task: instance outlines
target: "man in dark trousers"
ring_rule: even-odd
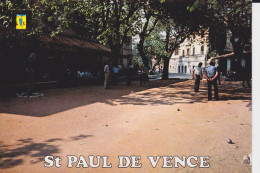
[[[208,86],[208,100],[212,100],[212,90],[211,88],[213,83],[214,89],[214,97],[217,101],[218,99],[218,93],[217,80],[218,74],[217,67],[213,66],[216,64],[214,62],[210,62],[210,66],[206,68],[205,75],[207,80]]]
[[[143,63],[140,69],[140,73],[141,71],[140,76],[140,86],[144,86],[146,81],[148,77],[147,78],[148,72],[148,70],[144,65]]]
[[[203,73],[202,75],[202,70],[201,66],[202,68],[202,63],[200,62],[197,67],[194,68],[192,74],[192,79],[194,79],[194,74],[195,76],[195,80],[194,91],[197,92],[199,91],[200,80],[201,80]]]

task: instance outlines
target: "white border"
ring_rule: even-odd
[[[255,173],[259,173],[260,171],[260,163],[259,165],[260,157],[260,152],[259,148],[260,144],[260,114],[260,75],[259,77],[260,71],[260,19],[259,21],[260,13],[260,3],[253,3],[252,6],[252,44],[253,52],[252,56],[253,60],[252,62],[253,68],[253,87],[252,94],[253,98],[252,103],[253,108],[252,125],[253,123],[252,130],[252,134],[253,140],[252,147],[253,165],[252,172]]]

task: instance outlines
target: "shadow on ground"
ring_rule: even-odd
[[[48,116],[57,113],[71,109],[96,103],[104,103],[112,106],[123,105],[150,105],[154,106],[159,105],[186,104],[192,104],[196,102],[207,103],[207,85],[206,81],[201,81],[200,92],[196,93],[193,92],[194,80],[168,80],[166,81],[158,80],[149,82],[145,87],[140,87],[138,82],[134,82],[131,86],[122,86],[124,85],[113,86],[112,89],[105,90],[102,86],[90,86],[74,88],[54,89],[43,91],[41,92],[45,94],[45,96],[37,98],[7,98],[0,100],[0,113],[14,114],[38,117]],[[224,81],[222,85],[219,86],[219,90],[220,100],[243,100],[247,102],[249,108],[251,104],[251,88],[244,88],[241,86],[241,82]]]
[[[65,111],[71,109],[96,103],[103,103],[111,105],[115,105],[109,100],[119,99],[125,95],[135,92],[143,91],[149,89],[167,85],[183,81],[184,80],[171,80],[163,81],[159,80],[150,82],[144,87],[140,87],[138,81],[132,82],[132,86],[125,86],[125,83],[120,83],[116,86],[112,86],[112,88],[107,90],[104,89],[103,86],[86,86],[70,88],[63,88],[51,89],[40,92],[44,94],[44,97],[32,98],[20,98],[16,97],[6,98],[0,98],[0,113],[4,113],[11,114],[31,116],[38,117],[48,116],[57,113]]]
[[[35,164],[44,161],[44,157],[50,155],[54,156],[61,152],[58,146],[59,145],[54,145],[53,142],[61,141],[62,142],[66,142],[78,140],[82,140],[86,138],[92,137],[92,135],[87,135],[79,134],[81,135],[70,137],[68,140],[59,138],[54,138],[40,143],[36,142],[31,138],[17,140],[15,145],[5,145],[1,140],[0,143],[0,168],[4,169],[13,167],[24,164],[25,160],[24,158],[24,157],[29,158],[26,161],[29,160],[31,164]]]
[[[164,105],[183,104],[204,103],[208,103],[207,96],[208,92],[207,89],[207,85],[206,81],[202,81],[200,87],[200,92],[197,93],[193,92],[194,81],[190,80],[189,81],[181,82],[169,85],[165,87],[161,87],[154,89],[142,91],[136,93],[123,96],[121,98],[108,100],[110,105],[116,105],[120,104],[123,105],[127,104],[140,105],[159,105],[157,104]],[[241,82],[230,82],[226,81],[223,85],[218,86],[219,88],[219,100],[243,100],[248,103],[248,107],[252,106],[251,105],[251,88],[245,88],[241,87]],[[214,95],[214,91],[212,94]]]

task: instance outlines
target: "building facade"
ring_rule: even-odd
[[[208,64],[208,60],[207,56],[209,49],[208,35],[205,35],[204,39],[199,36],[192,36],[186,39],[179,47],[179,48],[174,51],[174,53],[171,58],[169,64],[169,73],[179,73],[192,74],[193,69],[201,62],[204,63],[202,67],[206,67]]]
[[[127,37],[127,39],[126,43],[124,43],[121,51],[122,57],[120,60],[119,64],[123,65],[124,67],[128,67],[132,62],[132,37]]]

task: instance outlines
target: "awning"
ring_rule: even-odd
[[[44,47],[48,48],[52,48],[50,45],[64,46],[66,46],[73,49],[74,48],[90,49],[91,50],[101,51],[110,53],[111,51],[111,49],[101,44],[75,38],[66,36],[57,36],[53,38],[46,36],[44,36],[40,38],[39,39],[40,42],[50,46]]]
[[[234,56],[234,52],[231,53],[222,55],[212,58],[215,59],[220,59],[233,58]],[[251,53],[251,51],[243,51],[243,54],[246,55],[247,55]]]

